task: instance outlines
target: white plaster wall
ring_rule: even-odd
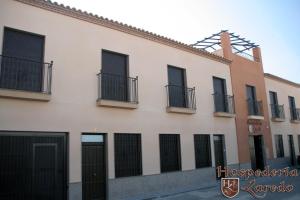
[[[51,131],[68,132],[70,149],[69,164],[70,182],[81,182],[81,144],[80,137],[83,132],[96,132],[108,134],[108,154],[109,178],[114,178],[114,156],[113,133],[142,133],[143,171],[144,175],[160,173],[159,148],[158,133],[181,133],[182,170],[195,169],[193,138],[193,134],[225,134],[228,164],[238,163],[235,123],[234,118],[217,118],[213,116],[214,105],[212,96],[213,90],[212,77],[216,76],[226,79],[228,94],[232,94],[229,66],[206,58],[144,39],[103,27],[13,1],[7,0],[0,0],[0,40],[2,44],[3,27],[6,26],[40,34],[46,36],[45,47],[45,63],[54,60],[52,86],[52,98],[50,102],[41,102],[0,98],[0,130],[35,131]],[[96,75],[101,67],[101,48],[129,55],[129,72],[132,77],[139,76],[139,108],[135,110],[127,110],[112,108],[96,107],[97,91],[97,80]],[[167,64],[186,68],[187,82],[188,87],[196,87],[197,113],[193,115],[166,113],[166,97],[165,86],[167,82]],[[212,157],[214,153],[212,148]]]
[[[298,135],[300,135],[300,124],[291,123],[290,120],[290,109],[289,105],[288,96],[292,96],[295,97],[296,107],[299,108],[300,106],[300,89],[288,84],[271,79],[267,77],[265,77],[266,86],[268,103],[268,107],[270,118],[271,119],[272,114],[271,115],[270,100],[269,91],[277,92],[278,101],[279,105],[284,105],[285,115],[285,121],[283,122],[274,122],[271,120],[270,123],[271,129],[274,155],[276,158],[276,149],[275,144],[274,135],[279,134],[283,135],[283,140],[285,157],[289,157],[290,153],[289,150],[288,135],[293,135],[295,150],[296,155],[299,155],[298,140]]]

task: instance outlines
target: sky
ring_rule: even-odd
[[[192,44],[221,30],[228,30],[237,34],[257,44],[261,47],[264,69],[265,72],[270,73],[295,82],[300,83],[300,0],[231,0],[135,0],[55,0],[56,2],[61,3],[111,19],[153,32],[188,44]]]

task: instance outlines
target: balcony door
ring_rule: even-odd
[[[296,109],[295,98],[291,96],[288,97],[289,101],[289,105],[290,107],[291,117],[292,119],[296,119],[297,117]]]
[[[168,66],[168,72],[169,98],[169,105],[172,107],[186,107],[186,90],[185,77],[185,73],[184,69],[179,68],[171,66]]]
[[[226,100],[227,91],[226,90],[226,81],[224,79],[213,77],[214,96],[215,106],[217,112],[228,112],[228,104]]]
[[[272,115],[274,117],[279,117],[278,103],[277,94],[276,92],[269,91],[271,92],[269,92],[270,100]]]
[[[1,66],[0,87],[2,88],[22,90],[33,91],[37,92],[41,91],[42,87],[43,73],[43,68],[44,40],[44,36],[34,34],[5,27],[4,32],[3,48],[2,53]]]
[[[103,50],[102,53],[102,71],[101,82],[102,98],[105,99],[121,101],[127,101],[128,99],[128,90],[127,85],[128,87],[127,81],[128,73],[127,64],[128,60],[128,56],[126,55],[121,54]]]
[[[258,110],[256,100],[256,90],[254,86],[251,86],[247,85],[246,87],[246,91],[247,95],[248,105],[249,112],[252,116],[254,114],[255,116],[258,112]]]

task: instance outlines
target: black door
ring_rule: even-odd
[[[214,149],[215,159],[216,175],[217,179],[218,179],[225,176],[225,174],[223,173],[221,173],[221,177],[218,177],[217,168],[217,167],[221,166],[221,169],[224,169],[226,161],[225,155],[226,155],[225,145],[224,136],[222,135],[215,135],[213,136],[214,144]]]
[[[290,161],[292,166],[294,166],[296,163],[296,157],[295,153],[294,144],[293,135],[288,135],[289,144],[290,156]]]
[[[256,91],[255,87],[251,86],[246,85],[248,86],[246,86],[247,90],[247,94],[248,106],[248,110],[250,115],[256,115],[258,112],[258,110],[256,102]]]
[[[121,54],[111,52],[107,51],[102,51],[102,74],[101,78],[102,78],[101,82],[102,98],[105,99],[123,101],[127,101],[128,97],[128,92],[127,94],[128,89],[127,86],[128,86],[127,82],[128,82],[127,78],[128,74],[127,69],[127,60],[128,56]]]
[[[216,112],[228,112],[228,103],[226,101],[226,84],[224,79],[222,79],[214,77],[213,80],[214,93],[214,97]]]
[[[43,61],[44,45],[44,37],[39,35],[29,33],[8,28],[4,28],[4,35],[2,55],[0,83],[2,88],[33,91],[39,92],[42,88]]]
[[[251,165],[253,170],[260,169],[260,170],[264,170],[265,166],[264,151],[264,147],[263,136],[259,135],[255,136],[249,136],[249,145],[250,149]]]
[[[289,99],[289,103],[290,109],[291,119],[296,119],[297,117],[296,109],[295,98],[291,96],[289,96],[288,99]]]
[[[83,135],[82,138],[82,184],[83,200],[106,200],[106,167],[105,144],[103,135]]]
[[[168,66],[168,73],[169,97],[169,105],[175,107],[186,107],[186,91],[184,73],[184,69],[179,68],[171,66]]]
[[[50,134],[38,133],[0,132],[0,199],[3,200],[65,200],[67,196],[66,191],[67,186],[66,149],[66,135],[56,133]]]
[[[272,116],[275,117],[279,117],[278,103],[277,94],[278,93],[274,92],[270,91],[269,93],[270,99],[271,108]]]

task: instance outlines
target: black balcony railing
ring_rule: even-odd
[[[215,93],[213,95],[215,108],[215,112],[223,112],[233,114],[235,113],[234,100],[234,96],[227,95]]]
[[[121,75],[110,74],[104,73],[100,73],[96,76],[98,76],[98,99],[102,99],[120,101],[134,103],[138,103],[138,77],[134,78],[121,76]]]
[[[164,87],[166,87],[167,97],[167,106],[170,107],[179,107],[183,108],[196,109],[195,89],[196,88],[188,88],[180,86],[174,85],[168,85]]]
[[[285,119],[284,106],[285,105],[271,104],[270,105],[271,109],[272,117],[273,118]]]
[[[51,94],[52,68],[53,62],[49,63],[44,63],[22,58],[12,57],[8,56],[0,55],[0,88],[10,89],[15,90],[19,90],[35,92],[39,92],[49,94]]]
[[[251,100],[249,99],[247,100],[248,106],[248,115],[261,116],[263,116],[263,110],[262,101]]]
[[[290,108],[291,118],[291,120],[295,120],[300,121],[300,108]]]

